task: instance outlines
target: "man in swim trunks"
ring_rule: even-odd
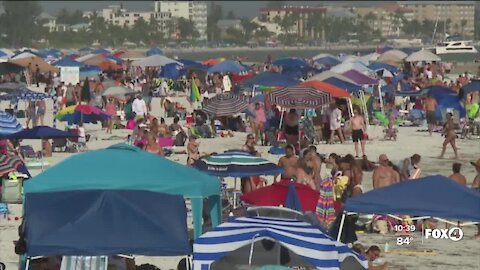
[[[355,152],[356,156],[354,157],[358,158],[359,157],[358,144],[360,141],[361,145],[362,155],[365,156],[365,142],[364,135],[365,125],[365,121],[364,117],[360,113],[358,107],[354,107],[354,115],[350,120],[350,126],[352,130],[352,139],[354,143],[355,147]]]
[[[285,148],[285,156],[281,157],[279,160],[278,166],[284,168],[284,172],[281,175],[281,180],[285,180],[286,179],[290,180],[294,178],[296,174],[298,161],[298,157],[295,154],[294,147],[291,145],[287,145]]]
[[[425,100],[426,120],[427,118],[429,136],[432,136],[432,133],[433,129],[436,125],[436,114],[435,112],[437,107],[437,103],[435,99],[431,94],[432,93],[428,93],[427,97]]]
[[[389,166],[389,161],[388,157],[384,154],[379,155],[379,165],[378,167],[374,169],[373,176],[373,188],[375,189],[385,187],[394,184],[397,180],[397,178],[395,172],[392,167]]]

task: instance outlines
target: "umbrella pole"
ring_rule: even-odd
[[[344,224],[347,212],[343,212],[339,228],[337,235],[337,242],[340,242],[341,236],[343,229]]]
[[[383,100],[382,95],[381,88],[379,84],[377,87],[377,88],[379,96],[380,107],[382,114],[384,111]]]

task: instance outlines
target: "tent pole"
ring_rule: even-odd
[[[255,241],[254,243],[254,241],[256,237],[260,236],[260,234],[258,233],[254,235],[251,240],[251,244],[249,256],[249,265],[253,264],[252,263],[253,251]]]
[[[342,215],[342,216],[339,228],[337,235],[337,242],[340,242],[341,236],[343,229],[344,224],[347,212],[346,214],[345,210]]]
[[[25,266],[25,269],[23,270],[29,270],[30,260],[30,259],[28,256],[27,258]]]

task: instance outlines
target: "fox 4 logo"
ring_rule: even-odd
[[[5,264],[1,262],[0,263],[0,270],[5,270],[6,268]]]
[[[425,229],[425,239],[433,238],[434,239],[449,239],[456,242],[461,240],[462,239],[464,235],[463,230],[457,227],[453,227],[449,229]]]

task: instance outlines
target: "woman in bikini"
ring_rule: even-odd
[[[450,144],[452,147],[455,155],[455,159],[458,159],[458,154],[456,146],[456,141],[455,143],[456,137],[455,128],[453,120],[453,114],[448,112],[446,116],[447,120],[444,126],[443,136],[444,134],[445,138],[445,139],[442,146],[442,150],[441,154],[438,158],[443,158],[446,150],[447,145]]]
[[[307,162],[304,158],[300,158],[299,161],[297,169],[296,180],[297,183],[303,184],[310,187],[311,189],[316,190],[316,187],[313,176],[313,172],[312,168],[308,166]]]
[[[162,156],[164,156],[164,153],[162,147],[158,144],[157,139],[157,137],[153,134],[149,134],[148,136],[147,143],[145,146],[145,150],[148,152]]]

